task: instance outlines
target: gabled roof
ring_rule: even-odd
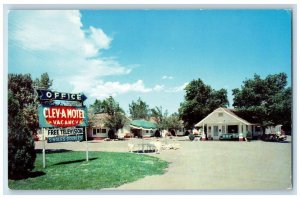
[[[199,127],[201,127],[205,121],[212,117],[215,112],[222,112],[229,115],[231,117],[237,120],[242,123],[247,125],[251,125],[251,123],[243,119],[238,116],[233,112],[234,110],[226,108],[221,108],[221,107],[216,109],[207,116],[204,118],[194,126]]]
[[[105,120],[109,117],[108,114],[104,113],[100,113],[98,114],[94,114],[89,116],[90,121],[91,120],[93,128],[94,127],[98,127],[105,128]]]
[[[226,112],[234,117],[239,120],[243,123],[249,125],[251,125],[251,123],[243,119],[234,113],[234,109],[223,108],[221,108],[225,110],[225,112]]]
[[[105,122],[107,119],[107,118],[111,117],[106,113],[96,113],[94,114],[90,114],[89,117],[90,122],[91,120],[92,126],[93,127],[95,127],[106,128],[105,123]],[[126,119],[129,121],[131,120],[125,115]]]

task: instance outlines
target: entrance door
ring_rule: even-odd
[[[219,137],[218,126],[213,126],[213,138],[214,140],[219,139]]]

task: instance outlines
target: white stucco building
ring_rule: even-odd
[[[243,119],[235,114],[232,109],[222,108],[218,108],[215,110],[195,125],[195,127],[199,128],[200,133],[202,138],[202,140],[204,140],[212,138],[215,140],[219,139],[221,135],[225,134],[229,134],[238,136],[239,140],[243,140],[247,137],[251,137],[255,134],[257,134],[257,129],[255,128],[257,125],[251,123]]]

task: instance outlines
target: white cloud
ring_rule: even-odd
[[[153,91],[161,91],[166,87],[163,85],[155,85],[153,89]]]
[[[104,82],[104,81],[100,79],[101,80],[92,79],[92,81],[81,81],[83,80],[79,79],[83,77],[79,76],[78,77],[73,83],[77,85],[75,82],[82,82],[75,88],[79,89],[74,91],[79,93],[82,89],[88,92],[90,96],[96,98],[101,99],[105,98],[109,96],[114,96],[125,93],[130,92],[137,92],[146,93],[154,91],[159,91],[164,87],[160,85],[157,85],[152,88],[147,88],[142,80],[139,80],[133,83],[123,83],[123,84],[119,82]]]
[[[91,26],[85,30],[81,21],[81,15],[79,11],[61,10],[52,11],[40,10],[31,10],[29,11],[11,11],[9,15],[9,48],[20,49],[28,55],[25,60],[20,60],[18,64],[28,67],[26,71],[37,71],[35,70],[47,71],[51,77],[56,77],[53,85],[54,89],[60,90],[64,87],[69,87],[71,92],[85,92],[89,97],[102,98],[111,95],[116,95],[129,92],[140,92],[145,93],[155,91],[160,91],[165,87],[162,85],[157,85],[152,88],[145,86],[142,79],[132,83],[108,82],[104,81],[102,77],[116,75],[128,75],[132,70],[123,66],[115,59],[101,56],[100,51],[109,49],[113,39],[105,33],[102,29]]]
[[[105,34],[102,30],[98,28],[98,29],[91,26],[89,29],[91,33],[90,35],[90,39],[94,42],[93,43],[97,44],[99,48],[108,49],[112,40],[110,37]]]
[[[180,92],[184,90],[184,89],[188,84],[188,82],[185,82],[185,83],[179,86],[167,89],[166,92]]]
[[[87,38],[84,46],[85,48],[85,52],[87,56],[97,56],[98,54],[99,49],[108,49],[112,40],[112,38],[111,38],[104,33],[102,29],[98,29],[91,26],[88,30],[85,31],[86,35],[87,33]]]
[[[169,79],[170,80],[174,78],[173,76],[166,76],[166,75],[161,78],[163,79]]]
[[[9,30],[9,37],[16,43],[22,47],[31,50],[60,51],[73,49],[75,47],[78,52],[82,49],[81,45],[85,42],[84,33],[81,29],[82,25],[80,18],[81,17],[79,11],[55,11],[45,10],[41,11],[35,10],[29,10],[27,11],[11,11],[9,15],[9,24],[11,28]]]

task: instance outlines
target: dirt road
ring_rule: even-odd
[[[116,188],[111,188],[114,190],[208,190],[266,190],[285,190],[291,188],[291,147],[290,136],[285,143],[274,143],[258,141],[244,142],[220,141],[188,141],[186,137],[172,139],[167,142],[175,142],[180,144],[181,148],[177,150],[165,150],[158,154],[148,154],[170,162],[170,164],[165,174],[157,176],[149,176],[134,182],[126,184]],[[88,146],[90,151],[105,151],[128,152],[127,143],[141,142],[141,140],[128,140],[126,141],[89,141]],[[75,143],[69,142],[67,143],[58,143],[46,144],[46,149],[52,149],[85,150],[85,142],[77,142]],[[43,144],[37,141],[36,148],[41,149]],[[150,142],[150,140],[144,140],[144,142]]]

